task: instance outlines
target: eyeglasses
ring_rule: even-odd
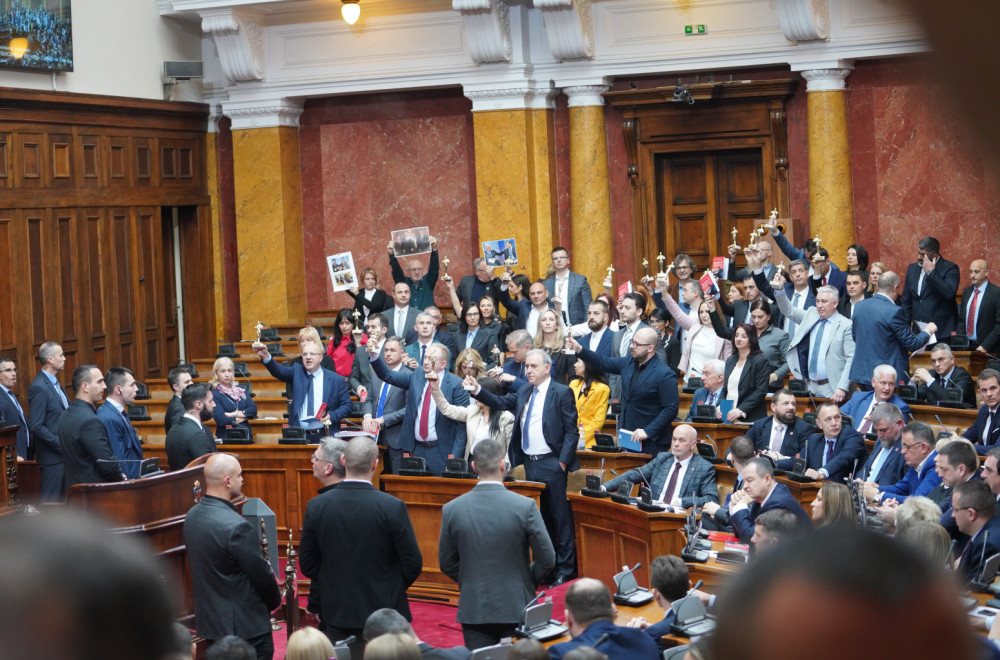
[[[0,372],[5,373],[16,373],[18,368],[14,367],[9,367],[11,368],[7,368],[0,370]]]
[[[636,340],[631,340],[633,341],[630,341],[630,346],[635,347],[641,347],[652,346],[655,344],[651,343],[641,343],[634,341]]]
[[[318,454],[314,453],[311,457],[311,461],[318,462],[332,464],[330,461],[327,461],[321,458]]]
[[[907,451],[919,445],[923,444],[925,444],[921,442],[913,443],[912,444],[903,442],[901,445],[903,451]]]

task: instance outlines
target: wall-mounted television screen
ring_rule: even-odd
[[[73,71],[71,0],[0,0],[0,66],[17,69],[51,71]]]

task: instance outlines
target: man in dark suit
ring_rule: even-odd
[[[510,296],[508,289],[509,273],[505,272],[500,292],[500,302],[511,312],[516,314],[517,319],[514,330],[525,329],[532,338],[537,334],[538,317],[547,309],[554,309],[553,305],[548,298],[548,292],[541,280],[530,284],[527,298],[515,302]]]
[[[502,367],[491,369],[488,375],[502,384],[507,392],[514,392],[528,384],[525,360],[529,351],[533,349],[533,338],[524,330],[515,330],[506,336],[506,347],[512,358],[505,361]],[[554,375],[554,368],[549,375]]]
[[[652,624],[641,617],[629,621],[629,626],[642,628],[658,645],[664,636],[671,634],[671,624],[677,619],[672,608],[672,603],[688,595],[691,585],[689,569],[682,559],[675,555],[663,555],[653,559],[650,566],[650,587],[654,600],[665,612],[662,620]],[[705,602],[711,598],[708,594],[700,591],[694,591],[689,594]]]
[[[125,477],[113,452],[105,427],[96,415],[96,403],[103,399],[106,390],[105,379],[96,365],[82,365],[74,370],[72,379],[74,394],[74,401],[60,419],[58,434],[65,470],[65,488],[80,483],[121,482]]]
[[[902,479],[894,484],[880,486],[870,480],[862,483],[865,500],[883,503],[893,498],[900,504],[909,497],[929,494],[942,480],[935,468],[935,436],[930,426],[921,422],[912,422],[903,427],[901,438],[901,448],[908,470]]]
[[[190,567],[197,634],[211,644],[229,635],[235,635],[247,641],[255,648],[258,658],[271,659],[274,651],[269,613],[281,605],[281,594],[271,566],[263,557],[257,531],[237,510],[232,502],[242,496],[242,469],[237,459],[230,455],[220,453],[209,458],[204,467],[205,493],[186,515],[183,527],[183,535]]]
[[[608,325],[609,310],[607,302],[603,299],[596,299],[589,304],[587,314],[587,324],[591,332],[580,337],[580,344],[603,357],[611,357],[613,338],[614,333],[609,330]]]
[[[428,378],[439,379],[441,391],[452,405],[465,406],[469,401],[468,393],[462,389],[461,380],[446,369],[449,361],[448,349],[441,344],[433,343],[425,352],[422,368],[409,373],[390,370],[384,360],[366,352],[371,359],[372,368],[377,377],[393,386],[407,390],[405,412],[399,436],[400,449],[425,459],[428,470],[437,475],[443,474],[448,456],[464,456],[467,437],[464,425],[439,413],[429,387]]]
[[[785,282],[783,289],[792,307],[802,312],[811,307],[815,307],[815,293],[809,285],[809,267],[807,263],[799,258],[789,263],[788,276],[789,281]],[[765,279],[763,271],[757,269],[753,274],[755,284],[764,296],[770,300],[776,301],[775,292],[769,281],[774,277]],[[788,334],[789,340],[794,339],[798,324],[786,314],[779,325]]]
[[[618,304],[619,322],[619,328],[612,337],[611,358],[631,358],[631,341],[640,329],[653,329],[643,321],[641,317],[646,305],[646,298],[641,293],[633,292],[624,295]],[[622,390],[622,377],[618,374],[609,374],[609,384],[612,399],[620,399]]]
[[[958,576],[965,581],[974,580],[978,581],[984,576],[986,582],[992,582],[993,575],[981,576],[984,560],[1000,552],[1000,516],[995,515],[996,497],[987,484],[981,480],[970,480],[956,486],[952,495],[952,504],[951,513],[955,520],[958,530],[970,539],[959,558],[955,569]]]
[[[885,403],[892,404],[901,411],[904,423],[909,423],[911,415],[910,406],[895,393],[897,378],[896,370],[888,364],[881,364],[876,366],[873,372],[869,391],[856,391],[852,396],[841,408],[842,413],[852,418],[854,426],[862,435],[872,430],[872,415],[877,407]]]
[[[862,481],[876,483],[879,487],[893,485],[902,479],[907,469],[902,450],[901,434],[905,425],[902,411],[896,406],[890,403],[885,403],[876,407],[870,416],[871,428],[878,437],[878,441],[858,475]]]
[[[893,367],[898,374],[909,373],[909,354],[924,346],[938,327],[932,321],[920,334],[913,334],[910,330],[905,314],[895,303],[899,288],[899,279],[897,273],[886,271],[880,275],[875,296],[856,305],[852,322],[852,333],[856,346],[854,358],[850,372],[850,380],[865,390],[869,389],[868,381],[876,366],[886,363]]]
[[[991,448],[1000,444],[1000,372],[992,369],[984,369],[978,376],[978,385],[979,393],[983,403],[978,412],[975,422],[962,433],[963,437],[973,442],[979,455],[985,455]]]
[[[462,624],[465,647],[475,649],[496,644],[511,633],[521,620],[524,608],[534,597],[537,586],[555,566],[555,553],[539,510],[531,499],[508,490],[503,484],[507,464],[503,446],[489,438],[476,443],[471,464],[480,481],[471,491],[444,505],[438,549],[439,564],[443,573],[459,584],[460,594],[456,620]]]
[[[702,513],[705,529],[726,531],[732,533],[730,525],[729,506],[733,494],[742,490],[744,484],[742,475],[746,464],[756,456],[753,442],[745,436],[737,436],[731,440],[727,457],[736,473],[736,479],[732,492],[728,494],[722,504],[707,502],[702,508]]]
[[[548,649],[552,660],[560,660],[571,650],[585,646],[599,646],[598,650],[611,660],[658,660],[661,654],[657,643],[646,633],[636,628],[618,626],[614,624],[615,610],[610,591],[603,583],[593,578],[581,578],[570,587],[565,596],[565,618],[572,640],[553,645]]]
[[[363,628],[369,615],[381,607],[392,607],[409,620],[411,616],[406,591],[422,570],[422,557],[405,504],[400,500],[373,488],[370,482],[375,471],[378,459],[377,445],[367,438],[357,437],[349,441],[343,457],[346,474],[345,481],[309,501],[304,518],[300,546],[301,569],[307,577],[320,580],[321,628],[334,642],[356,634],[359,642],[352,646],[352,656],[361,657]]]
[[[772,415],[755,422],[746,433],[746,437],[753,441],[756,450],[766,454],[776,461],[784,458],[793,457],[801,451],[812,427],[795,414],[797,402],[794,394],[787,389],[782,389],[774,393],[770,404]]]
[[[177,367],[168,372],[168,383],[172,390],[173,394],[167,408],[164,419],[165,430],[168,434],[174,424],[179,421],[184,414],[185,410],[181,397],[184,389],[192,383],[192,378],[188,370]]]
[[[712,359],[705,363],[702,369],[702,387],[695,391],[685,421],[691,422],[698,405],[707,405],[718,406],[721,398],[724,381],[725,364],[722,360]]]
[[[940,256],[940,245],[937,239],[932,237],[924,237],[918,244],[918,260],[907,267],[901,305],[904,320],[916,322],[933,322],[943,337],[949,336],[958,329],[958,319],[955,298],[959,286],[960,274],[958,266]]]
[[[381,442],[386,445],[386,467],[390,473],[397,474],[404,451],[400,442],[400,438],[405,414],[406,390],[392,385],[380,379],[372,372],[368,387],[369,393],[363,405],[363,416],[362,429],[370,433],[377,433]],[[407,375],[411,375],[413,371],[401,364],[403,349],[401,340],[396,336],[386,340],[382,348],[382,358],[389,370]],[[367,361],[365,351],[359,351],[360,359]]]
[[[170,471],[181,470],[192,461],[203,455],[215,452],[216,447],[211,431],[204,423],[213,419],[214,398],[206,383],[198,383],[187,386],[181,396],[185,413],[166,435],[165,447]]]
[[[845,272],[838,269],[833,269],[827,248],[818,247],[814,252],[810,260],[813,270],[809,283],[814,293],[823,286],[831,286],[837,289],[839,299],[847,296]]]
[[[460,646],[448,648],[435,648],[419,639],[408,621],[394,609],[388,608],[381,608],[370,615],[364,625],[363,636],[365,643],[369,643],[376,638],[386,634],[407,635],[416,639],[421,660],[468,660],[470,653],[468,648]]]
[[[767,458],[754,458],[745,465],[742,473],[744,485],[742,490],[734,492],[731,498],[729,511],[732,528],[742,543],[749,543],[754,535],[755,520],[761,513],[774,509],[786,509],[798,518],[802,527],[807,528],[812,525],[810,517],[784,485],[776,482],[773,475],[773,467]]]
[[[124,367],[111,367],[105,376],[107,395],[105,402],[97,409],[97,415],[106,428],[109,441],[115,456],[119,461],[122,472],[128,479],[135,479],[139,477],[143,451],[127,413],[127,406],[133,403],[138,389],[133,373]]]
[[[840,297],[837,310],[841,315],[850,320],[853,316],[853,311],[856,304],[865,299],[871,297],[868,287],[868,278],[867,273],[860,271],[851,271],[846,274],[846,283],[845,285],[846,295]]]
[[[431,305],[426,308],[422,314],[418,315],[415,327],[406,335],[407,353],[411,358],[421,361],[417,354],[410,352],[411,346],[418,341],[418,334],[420,343],[427,343],[424,337],[430,337],[429,341],[443,344],[448,348],[450,357],[449,362],[449,371],[454,365],[454,360],[458,353],[455,340],[452,334],[441,328],[442,314],[438,307]],[[427,315],[430,319],[429,334],[421,334],[421,315]],[[412,349],[417,350],[416,345]]]
[[[752,247],[745,248],[748,256],[752,254],[756,262],[756,266],[761,270],[766,281],[770,281],[774,274],[776,267],[772,261],[773,253],[773,247],[769,241],[761,240]],[[725,278],[732,282],[740,282],[753,275],[754,268],[747,267],[737,270],[735,263],[735,259],[738,254],[739,247],[731,244],[728,248],[730,262],[728,272]]]
[[[468,303],[476,303],[485,296],[491,297],[496,305],[500,299],[499,293],[501,286],[500,278],[494,276],[494,271],[485,258],[476,258],[473,262],[473,274],[462,277],[456,289],[456,293],[460,301],[464,305]]]
[[[977,259],[971,263],[969,272],[971,284],[963,292],[959,312],[959,333],[967,336],[975,350],[986,353],[996,353],[1000,348],[1000,288],[988,281],[989,265],[985,260]]]
[[[351,413],[351,400],[344,378],[336,373],[321,367],[323,348],[314,342],[304,342],[302,349],[302,363],[287,367],[273,360],[265,344],[256,341],[253,347],[270,374],[276,378],[292,385],[292,401],[289,407],[289,425],[304,428],[308,439],[315,443],[321,438],[330,434],[334,428],[339,429],[341,420]],[[323,403],[327,406],[326,414],[320,418],[316,417]]]
[[[572,338],[567,338],[567,345],[577,352],[583,361],[608,373],[620,375],[622,381],[620,427],[633,433],[633,440],[642,443],[642,452],[654,454],[668,449],[671,433],[671,423],[678,413],[679,399],[676,376],[665,363],[656,357],[657,333],[652,328],[646,327],[638,330],[631,341],[631,357],[605,358],[584,348]]]
[[[29,436],[28,423],[21,405],[13,391],[17,380],[17,369],[15,361],[5,358],[0,358],[0,413],[6,420],[6,425],[17,425],[16,440],[16,450],[19,458],[25,460],[29,459]]]
[[[552,265],[555,271],[552,277],[545,279],[543,283],[548,293],[548,298],[554,302],[559,301],[564,325],[584,323],[592,297],[592,291],[586,277],[570,270],[570,257],[566,248],[558,246],[552,249],[551,254]]]
[[[856,465],[862,465],[867,453],[863,437],[851,427],[842,428],[842,417],[839,407],[830,401],[820,404],[817,413],[816,422],[821,432],[808,437],[800,455],[806,460],[805,476],[819,481],[827,480],[837,483],[844,483],[845,478],[850,477]],[[791,468],[792,459],[785,459],[777,462],[777,467],[787,470]]]
[[[972,378],[968,371],[960,365],[956,365],[953,353],[949,345],[944,343],[938,343],[930,351],[933,374],[925,368],[921,367],[913,371],[913,379],[918,385],[918,395],[927,400],[928,405],[939,405],[945,396],[944,389],[957,389],[961,391],[962,397],[961,401],[970,408],[976,408],[976,388]]]
[[[654,500],[678,508],[687,508],[704,505],[707,501],[718,503],[715,468],[711,463],[695,453],[697,442],[697,430],[685,424],[674,429],[670,451],[661,453],[643,467],[630,470],[603,485],[603,489],[614,492],[621,483],[647,485]]]
[[[541,496],[542,514],[556,550],[556,576],[553,586],[570,580],[576,571],[576,554],[572,515],[566,495],[567,472],[579,469],[576,450],[579,438],[576,405],[572,391],[566,386],[553,381],[551,377],[551,357],[539,348],[528,352],[525,361],[528,384],[502,398],[482,389],[473,377],[467,377],[462,385],[472,392],[473,397],[495,410],[507,410],[515,413],[514,431],[510,444],[513,466],[524,464],[526,480],[544,483],[546,487]]]
[[[64,465],[59,440],[59,420],[69,406],[69,401],[56,376],[65,366],[66,359],[62,348],[56,342],[45,342],[39,348],[37,356],[42,368],[31,384],[28,393],[29,412],[28,417],[29,429],[41,475],[40,492],[42,502],[60,502],[65,492]]]
[[[404,337],[414,326],[420,310],[410,305],[411,294],[409,285],[405,282],[397,282],[392,289],[394,305],[384,312],[388,321],[388,329],[386,335]]]
[[[350,390],[354,392],[362,402],[366,400],[369,391],[368,388],[374,375],[364,350],[357,341],[349,383]],[[386,316],[380,312],[370,314],[366,323],[367,337],[368,344],[373,344],[375,353],[381,355],[385,340],[392,335],[387,334],[388,320]]]

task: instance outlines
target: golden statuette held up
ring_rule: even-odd
[[[661,251],[656,258],[659,268],[660,275],[664,273],[664,264],[666,260],[665,256]]]
[[[256,332],[256,339],[253,345],[255,347],[262,345],[261,338],[262,331],[265,327],[259,320],[254,327]]]
[[[441,260],[441,264],[443,267],[445,276],[449,275],[448,274],[448,267],[450,263],[450,260],[446,257],[445,257]]]
[[[737,242],[738,231],[737,228],[733,227],[731,231],[732,241],[732,245],[738,248],[739,246]]]
[[[815,246],[817,249],[822,246],[821,245],[822,241],[821,237],[818,235],[813,239],[814,241]]]
[[[644,257],[641,263],[642,263],[645,278],[648,278],[650,276],[649,269],[649,260]]]
[[[355,326],[353,330],[353,334],[362,334],[363,332],[360,326],[360,318],[361,314],[359,310],[355,309],[353,313],[354,321]]]

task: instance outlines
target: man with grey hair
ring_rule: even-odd
[[[417,640],[417,646],[420,651],[422,660],[467,660],[471,651],[467,648],[459,646],[448,648],[434,648],[425,642],[420,641],[409,622],[396,610],[389,608],[381,608],[372,613],[365,622],[363,633],[364,642],[368,643],[380,636],[388,634],[401,634],[410,636]]]
[[[313,475],[323,486],[316,492],[319,496],[340,485],[346,477],[346,468],[344,462],[344,453],[348,442],[340,438],[324,437],[311,458]],[[321,613],[320,595],[322,591],[318,577],[312,580],[307,606],[307,610],[316,614]]]
[[[499,278],[494,276],[494,270],[483,257],[477,257],[473,262],[473,275],[464,275],[456,288],[456,294],[463,306],[467,303],[475,303],[485,296],[493,299],[495,306],[499,302],[501,282]],[[447,282],[450,276],[446,275],[440,279]]]
[[[900,503],[912,495],[928,495],[942,480],[935,468],[935,436],[929,425],[916,421],[905,426],[902,430],[901,442],[904,459],[909,468],[903,479],[894,484],[880,486],[871,481],[858,482],[863,487],[865,499],[883,504],[893,499]]]
[[[506,336],[506,347],[511,354],[512,359],[505,362],[502,367],[496,367],[488,372],[489,376],[504,385],[507,392],[514,392],[528,384],[525,361],[529,351],[533,350],[534,345],[532,336],[525,330],[514,330]],[[554,370],[549,374],[554,376]]]
[[[850,387],[850,374],[855,352],[855,341],[851,334],[851,322],[837,312],[839,296],[837,289],[832,286],[822,286],[817,289],[815,307],[799,310],[791,305],[784,290],[785,278],[778,272],[771,282],[779,309],[795,321],[797,328],[794,338],[789,343],[787,358],[792,375],[796,378],[808,380],[810,392],[817,396],[831,397],[838,405],[845,401]]]
[[[876,406],[870,420],[870,429],[876,434],[878,441],[866,461],[858,476],[863,481],[871,481],[880,486],[886,486],[897,483],[904,475],[906,467],[902,451],[901,436],[904,425],[903,415],[898,407],[890,403]]]
[[[896,380],[897,376],[896,371],[893,367],[887,364],[880,364],[874,368],[870,389],[866,391],[858,391],[854,393],[849,401],[842,406],[841,413],[851,416],[855,427],[861,434],[872,432],[874,420],[873,415],[875,410],[883,404],[890,404],[898,408],[902,415],[903,422],[908,423],[910,419],[910,409],[908,404],[895,394]]]
[[[32,382],[28,391],[28,425],[41,474],[40,493],[42,502],[60,502],[65,491],[63,461],[59,439],[59,420],[69,407],[69,400],[56,375],[65,368],[66,358],[61,346],[55,342],[45,342],[39,348],[37,356],[41,369]]]
[[[721,360],[713,359],[706,362],[702,368],[702,387],[695,391],[691,401],[691,405],[684,421],[691,422],[698,405],[706,405],[719,406],[725,371],[725,363]]]
[[[961,400],[968,408],[976,408],[976,388],[972,377],[964,367],[957,365],[951,347],[947,344],[942,342],[933,346],[930,351],[930,355],[933,372],[923,367],[917,368],[913,373],[913,380],[918,386],[918,396],[927,400],[928,405],[940,405],[940,401],[946,401],[944,390],[949,389],[956,389],[961,391],[962,396]]]

